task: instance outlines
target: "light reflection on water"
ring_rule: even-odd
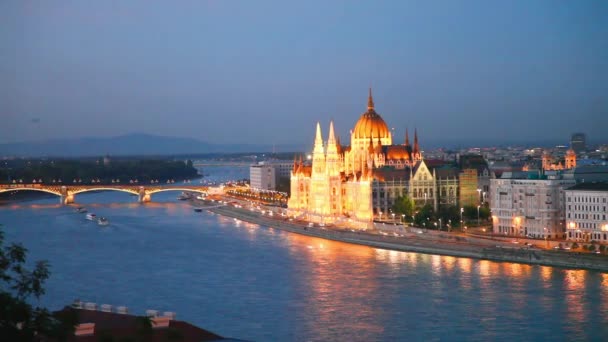
[[[174,194],[157,194],[156,201],[145,205],[129,202],[119,203],[126,198],[111,192],[79,195],[88,209],[109,218],[111,225],[102,230],[69,207],[58,206],[53,199],[0,207],[0,219],[9,240],[23,242],[30,250],[32,259],[48,258],[53,266],[43,304],[58,308],[76,298],[130,307],[136,314],[150,308],[177,311],[179,317],[223,335],[259,341],[300,340],[601,340],[608,336],[608,275],[603,273],[390,251],[297,235],[204,212],[196,213],[185,203],[175,201]]]

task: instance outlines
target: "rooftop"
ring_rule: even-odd
[[[580,183],[568,188],[567,190],[578,190],[599,191],[608,191],[608,182],[589,182],[585,183]]]

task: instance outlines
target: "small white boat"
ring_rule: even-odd
[[[109,221],[104,217],[100,217],[97,221],[97,223],[101,226],[105,226],[109,225]]]
[[[88,213],[86,216],[86,219],[91,221],[95,221],[97,218],[96,214],[92,213]]]
[[[187,200],[191,199],[191,195],[189,193],[183,192],[182,191],[182,195],[181,193],[177,198],[179,200]]]
[[[83,207],[78,207],[77,209],[76,207],[76,212],[81,213],[86,213],[87,211],[87,209]]]

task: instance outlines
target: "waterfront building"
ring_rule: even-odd
[[[565,190],[567,239],[569,240],[590,242],[588,241],[608,242],[608,183],[591,183],[587,182],[578,184]]]
[[[276,189],[276,170],[274,166],[263,162],[250,166],[250,188],[258,190],[272,190]]]
[[[571,135],[570,146],[571,150],[572,148],[576,153],[583,152],[586,150],[586,135],[583,133],[575,133]]]
[[[477,203],[473,203],[473,205],[477,205],[480,203],[485,203],[491,194],[490,193],[490,180],[495,178],[495,173],[491,171],[487,161],[482,155],[464,155],[459,157],[459,164],[461,169],[477,169],[477,180],[476,189],[478,198]],[[465,205],[463,202],[461,205]]]
[[[382,118],[375,110],[372,94],[370,88],[367,110],[361,115],[350,135],[350,146],[342,147],[339,138],[335,135],[333,122],[330,123],[328,141],[323,140],[320,123],[317,125],[311,165],[304,164],[301,159],[295,162],[291,176],[291,196],[288,203],[288,207],[293,215],[302,216],[311,221],[323,223],[336,223],[347,218],[370,224],[375,215],[381,217],[383,211],[388,209],[389,203],[393,203],[396,195],[408,192],[419,201],[421,197],[427,202],[434,192],[432,176],[423,162],[417,132],[414,133],[414,142],[411,146],[407,130],[404,144],[393,144],[392,133]],[[380,169],[385,167],[389,170],[401,170],[397,183],[393,182],[380,186],[387,178],[380,180]],[[411,187],[413,180],[423,181]],[[378,207],[374,209],[373,200],[375,196]],[[372,187],[373,179],[377,179],[376,186]],[[410,181],[405,185],[408,176]],[[373,187],[377,191],[373,195]],[[388,192],[390,200],[386,197]]]
[[[492,213],[493,233],[535,237],[540,238],[565,238],[565,217],[564,190],[577,182],[573,179],[565,179],[562,174],[548,175],[532,172],[504,172],[500,178],[491,180],[491,199],[490,204]]]
[[[477,191],[478,187],[477,176],[477,169],[462,169],[459,175],[459,202],[461,206],[477,206],[480,202],[479,198],[479,194]]]
[[[280,180],[283,179],[289,179],[294,166],[294,163],[290,161],[280,160],[266,160],[250,166],[250,180],[251,188],[262,190],[276,190]]]

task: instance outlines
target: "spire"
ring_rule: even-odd
[[[337,141],[335,136],[334,129],[333,121],[330,121],[329,135],[327,143],[327,156],[334,155],[337,157],[338,151]]]
[[[323,154],[324,153],[323,146],[323,141],[322,136],[320,123],[318,122],[317,121],[316,134],[315,140],[314,144],[313,153],[319,153]]]
[[[406,126],[405,142],[405,146],[409,146],[410,145],[409,140],[409,135],[407,127]]]
[[[328,145],[336,142],[336,140],[334,130],[333,119],[331,122],[330,120],[329,136],[328,141]]]
[[[414,152],[417,153],[419,152],[419,146],[417,133],[417,129],[415,129],[414,144]]]
[[[374,104],[372,94],[372,89],[370,86],[369,90],[368,103],[368,110],[373,110],[374,108]]]

